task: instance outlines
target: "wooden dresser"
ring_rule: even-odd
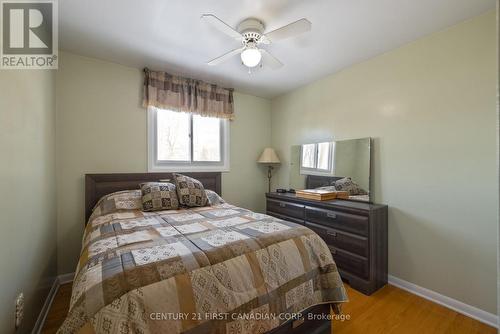
[[[351,287],[365,294],[370,295],[387,283],[388,255],[388,239],[387,206],[343,200],[319,201],[297,198],[295,194],[285,193],[267,193],[267,214],[289,221],[304,225],[313,230],[324,239],[331,251],[342,278],[347,281]]]

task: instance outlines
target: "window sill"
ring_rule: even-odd
[[[324,176],[334,176],[334,173],[330,171],[324,171],[312,170],[310,169],[306,170],[300,169],[299,173],[301,174],[299,175],[305,175]]]
[[[222,165],[214,166],[190,166],[182,165],[174,166],[176,165],[169,166],[165,166],[159,165],[161,166],[148,166],[148,172],[229,172],[230,170],[229,166],[220,166]]]

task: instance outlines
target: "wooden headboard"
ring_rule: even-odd
[[[344,177],[330,176],[323,176],[311,175],[307,175],[306,178],[306,189],[313,189],[317,188],[331,185],[331,181],[335,181],[340,179]]]
[[[86,224],[97,201],[103,196],[117,191],[126,190],[139,189],[139,184],[145,182],[150,182],[172,180],[172,173],[115,173],[111,174],[85,174],[85,222]],[[195,173],[181,173],[184,175],[192,177],[200,181],[206,189],[212,190],[221,195],[221,172],[197,172]]]

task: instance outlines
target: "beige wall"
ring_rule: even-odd
[[[84,223],[84,173],[138,172],[147,172],[147,122],[146,111],[141,106],[143,74],[142,70],[62,52],[57,77],[57,163],[58,217],[59,273],[65,273],[74,271],[80,250],[81,240]],[[266,189],[266,172],[255,163],[261,151],[270,143],[270,101],[235,92],[235,106],[236,120],[231,122],[230,135],[230,172],[222,174],[223,197],[234,204],[260,211],[265,210],[264,193]]]
[[[374,157],[372,174],[374,201],[389,204],[389,271],[392,275],[496,314],[496,242],[498,193],[496,167],[496,57],[495,12],[490,12],[349,68],[273,100],[272,105],[272,144],[285,162],[279,170],[279,184],[286,187],[288,180],[287,164],[291,145],[332,138],[343,139],[370,136],[374,138]]]
[[[0,166],[0,188],[3,192],[0,203],[1,220],[0,246],[0,266],[1,270],[0,287],[0,333],[14,333],[15,300],[18,293],[23,292],[25,296],[25,318],[19,333],[30,332],[34,324],[56,275],[57,256],[56,249],[55,185],[55,131],[54,72],[47,70],[0,70],[0,152],[2,159]]]
[[[250,209],[256,211],[265,212],[265,193],[268,187],[267,178],[267,169],[263,166],[259,166],[256,162],[265,147],[268,147],[271,141],[271,104],[269,100],[255,97],[250,95],[236,93],[234,97],[235,103],[236,120],[231,122],[230,135],[230,149],[231,171],[228,173],[223,173],[222,184],[222,188],[223,197],[232,204]]]

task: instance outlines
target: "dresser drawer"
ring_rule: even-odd
[[[309,228],[319,235],[328,246],[336,263],[342,278],[348,280],[352,288],[369,295],[383,286],[387,283],[388,225],[387,220],[388,210],[387,206],[378,204],[338,200],[328,201],[314,201],[300,198],[291,194],[269,193],[266,195],[267,205],[267,214],[292,222],[298,223]]]
[[[335,262],[338,268],[342,270],[355,275],[364,279],[368,279],[369,275],[369,264],[368,260],[333,247],[329,246],[331,252]]]
[[[302,219],[304,218],[304,205],[296,204],[283,201],[268,199],[267,202],[267,211],[268,211],[295,218]]]
[[[369,227],[368,222],[368,217],[357,215],[338,212],[338,211],[322,209],[310,207],[305,207],[305,220],[309,222],[315,223],[340,230],[357,234],[368,236]]]
[[[295,218],[286,216],[273,212],[267,211],[266,214],[283,220],[295,223],[302,225],[304,225],[304,220],[302,219]]]
[[[327,245],[332,246],[336,249],[341,249],[367,258],[369,253],[368,242],[367,238],[339,231],[322,225],[306,222],[305,225],[309,228],[316,232],[327,244]]]

